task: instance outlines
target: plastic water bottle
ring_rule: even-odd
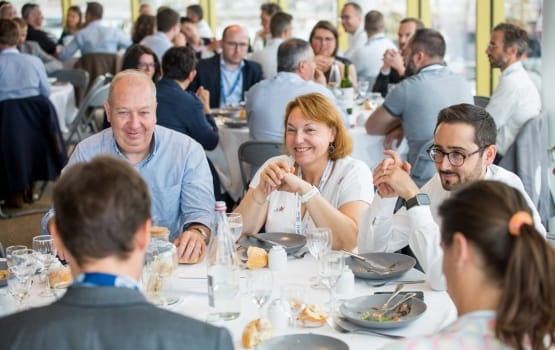
[[[217,201],[215,208],[217,223],[215,235],[213,235],[208,247],[207,256],[208,293],[209,299],[210,312],[209,319],[217,318],[225,320],[231,320],[239,317],[241,308],[240,297],[240,291],[239,262],[230,228],[225,214],[226,210],[225,202]]]

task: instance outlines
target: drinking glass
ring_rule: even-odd
[[[8,268],[12,267],[13,265],[13,261],[12,254],[13,252],[18,250],[27,249],[27,246],[23,245],[11,245],[13,246],[8,246],[5,251],[6,255],[6,259]]]
[[[329,290],[330,303],[329,301],[330,309],[329,316],[332,317],[334,309],[334,295],[333,291],[336,284],[344,268],[344,256],[342,252],[336,251],[330,251],[322,255],[320,259],[320,274],[322,281]]]
[[[154,304],[163,306],[172,305],[178,302],[179,298],[163,295],[164,282],[171,276],[178,266],[177,250],[175,246],[171,243],[157,239],[151,239],[147,251],[145,258],[145,264],[143,272],[143,279],[148,299]]]
[[[323,254],[331,249],[332,238],[331,235],[331,230],[327,228],[311,228],[305,230],[305,234],[307,241],[307,246],[310,253],[314,258],[318,261]],[[314,288],[319,288],[323,287],[319,274],[315,276],[311,277],[311,286]]]
[[[35,273],[38,266],[36,259],[34,250],[30,249],[21,249],[11,252],[12,266],[8,270],[8,285],[10,292],[18,302],[18,303],[22,309],[26,309],[27,307],[25,300],[29,295],[29,291],[31,287],[31,282],[32,278]]]
[[[305,286],[301,284],[292,283],[284,285],[281,289],[281,299],[285,301],[289,308],[290,318],[293,327],[296,327],[297,322],[299,314],[301,313],[305,306],[304,297],[306,289]]]
[[[38,296],[45,297],[54,297],[56,296],[50,287],[49,283],[48,274],[53,263],[58,259],[56,258],[57,252],[52,236],[48,235],[40,235],[33,237],[32,241],[33,249],[35,252],[35,256],[37,260],[43,267],[41,271],[40,277],[41,281],[45,281],[46,289],[40,292]]]
[[[31,285],[31,276],[19,275],[15,272],[15,268],[12,267],[8,269],[7,283],[8,287],[8,291],[13,297],[17,301],[17,310],[24,310],[28,309],[28,304],[27,306],[26,299],[28,298]]]
[[[273,288],[273,276],[270,270],[265,269],[256,270],[250,271],[247,281],[247,286],[249,295],[253,298],[258,307],[259,317],[262,318],[262,311],[263,307],[269,300],[271,296]]]
[[[236,242],[240,237],[242,233],[243,224],[242,215],[239,213],[226,213],[226,214],[228,221],[229,227],[231,231],[234,242]]]
[[[339,90],[341,79],[341,74],[339,68],[339,66],[335,63],[330,67],[330,72],[327,83],[328,88],[337,96],[340,92],[340,88]]]
[[[367,79],[363,79],[357,82],[357,92],[361,99],[364,101],[367,99],[370,86],[369,82]]]

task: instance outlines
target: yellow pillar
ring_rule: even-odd
[[[62,26],[63,28],[65,24],[65,20],[68,8],[72,5],[73,5],[73,1],[71,0],[61,0],[61,5],[62,17],[61,15],[62,21]]]
[[[406,17],[414,17],[420,19],[426,27],[431,27],[432,24],[431,19],[431,15],[430,0],[406,0]]]
[[[348,33],[346,33],[341,24],[340,15],[341,17],[341,11],[343,7],[348,1],[349,0],[336,0],[337,4],[337,14],[336,27],[338,28],[339,34],[339,38],[338,45],[340,49],[340,51],[346,51],[348,47]],[[364,20],[364,13],[363,15],[363,22]]]
[[[131,21],[133,24],[139,15],[139,11],[140,5],[141,4],[140,0],[130,0],[131,17]]]
[[[216,0],[200,0],[199,3],[203,9],[204,13],[204,18],[211,28],[215,36],[218,37],[220,33],[216,33],[217,28],[216,21]]]
[[[486,96],[490,96],[497,85],[500,72],[491,68],[485,51],[490,39],[491,29],[497,24],[505,20],[503,0],[480,1],[476,0],[476,40],[475,44],[476,56],[476,95]]]
[[[276,0],[275,2],[278,4],[283,12],[287,12],[288,6],[288,1],[286,0]]]

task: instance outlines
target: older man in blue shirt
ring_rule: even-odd
[[[170,238],[177,245],[180,262],[197,263],[205,252],[212,225],[214,201],[212,179],[205,154],[201,146],[188,136],[160,126],[156,126],[156,89],[149,77],[135,70],[127,70],[118,74],[113,80],[108,100],[105,105],[108,120],[112,126],[78,144],[67,165],[78,162],[87,161],[100,154],[110,154],[127,160],[139,171],[146,181],[151,192],[153,204],[152,213],[155,224],[166,226],[170,229]],[[43,229],[46,230],[50,219],[54,214],[51,210],[43,219]]]
[[[20,53],[16,47],[19,36],[19,29],[17,25],[14,21],[6,19],[0,19],[0,101],[41,95],[48,97],[50,94],[50,86],[48,82],[44,65],[38,58],[30,55]]]
[[[101,20],[103,15],[103,8],[101,4],[97,2],[88,2],[85,17],[87,25],[75,35],[74,39],[62,50],[59,56],[60,60],[65,61],[69,59],[80,49],[82,54],[97,53],[116,53],[121,48],[127,48],[132,44],[131,39],[118,29],[113,27],[109,27],[103,24]]]

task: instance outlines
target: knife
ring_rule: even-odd
[[[384,274],[392,271],[391,267],[388,267],[378,263],[373,262],[360,255],[344,250],[342,250],[342,252],[363,262],[366,264],[368,270],[372,270],[372,272],[375,272],[379,274]]]

